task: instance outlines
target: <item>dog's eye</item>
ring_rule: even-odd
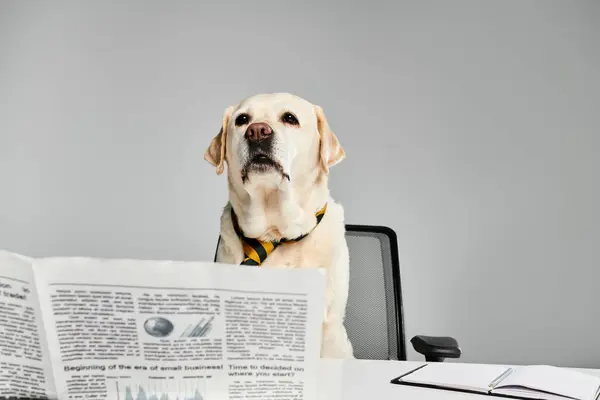
[[[289,112],[284,112],[281,117],[281,121],[287,124],[298,126],[299,126],[299,122],[297,118],[293,114]]]
[[[238,115],[235,120],[235,125],[237,126],[241,126],[247,124],[250,120],[250,116],[247,114],[243,113],[239,115]]]

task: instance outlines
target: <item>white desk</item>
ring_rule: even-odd
[[[444,399],[489,399],[488,396],[448,391],[397,385],[389,383],[392,379],[423,364],[423,362],[368,361],[364,360],[343,361],[322,359],[320,363],[319,376],[319,393],[318,400],[392,400],[415,399],[423,400]],[[600,370],[579,369],[580,371],[600,376]]]

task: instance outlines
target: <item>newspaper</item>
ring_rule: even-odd
[[[63,258],[31,259],[0,250],[0,397],[43,399],[177,400],[258,399],[316,399],[316,374],[320,351],[324,282],[322,270],[268,269],[200,262],[189,262]]]

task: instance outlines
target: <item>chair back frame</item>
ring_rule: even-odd
[[[388,315],[393,315],[394,319],[388,319],[388,338],[395,341],[397,351],[395,353],[390,345],[389,351],[389,360],[407,361],[405,339],[402,295],[399,254],[397,235],[394,230],[386,226],[370,225],[346,224],[346,232],[373,233],[380,235],[385,235],[389,241],[389,254],[392,271],[391,272],[391,286],[393,290],[392,296],[393,304],[386,292],[386,303],[388,310]],[[387,277],[387,271],[384,271],[384,277]]]

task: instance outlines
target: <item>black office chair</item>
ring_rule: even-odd
[[[350,276],[349,295],[346,314],[346,327],[350,340],[353,344],[356,358],[373,359],[406,360],[406,354],[398,245],[396,233],[390,227],[363,225],[346,225],[346,235],[350,256]],[[427,362],[440,362],[447,358],[460,358],[461,351],[456,340],[450,337],[436,337],[419,335],[410,339],[414,349],[425,356]]]
[[[346,236],[350,257],[350,272],[349,295],[347,304],[345,325],[357,359],[380,360],[406,360],[406,353],[397,236],[391,228],[379,226],[359,225],[346,225]],[[426,362],[441,362],[446,358],[459,358],[462,353],[455,338],[419,335],[412,338],[411,342],[415,350],[425,356]]]

